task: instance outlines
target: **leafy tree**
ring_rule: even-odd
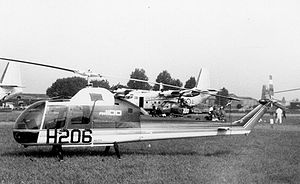
[[[184,87],[190,89],[194,88],[196,85],[196,81],[195,77],[190,77],[190,79],[186,81],[186,83]]]
[[[102,87],[103,88],[110,89],[110,86],[108,81],[106,80],[94,80],[90,82],[93,84],[93,87]]]
[[[46,94],[50,97],[54,97],[69,98],[73,96],[80,90],[86,87],[87,85],[87,80],[81,77],[71,77],[67,78],[58,79],[47,89]],[[106,80],[92,80],[91,82],[93,85],[93,87],[100,87],[108,89],[110,88],[109,82]]]
[[[130,80],[127,84],[128,87],[134,89],[141,89],[148,90],[152,87],[148,84],[150,83],[136,81]],[[137,68],[131,73],[130,78],[145,80],[146,80],[147,82],[148,78],[145,73],[145,70],[143,69],[139,69]]]
[[[50,97],[57,97],[68,98],[74,96],[76,93],[87,85],[87,80],[83,78],[79,77],[71,77],[67,78],[58,79],[47,89],[46,94]]]
[[[177,86],[181,87],[182,86],[182,82],[178,79],[173,79],[168,71],[165,70],[163,71],[157,76],[156,81],[156,82],[161,83]],[[174,88],[166,86],[163,86],[164,91],[165,90],[174,89]],[[159,85],[155,85],[154,88],[154,90],[158,90],[159,89]],[[177,89],[176,87],[175,89]]]
[[[181,87],[183,84],[179,79],[172,79],[171,85],[172,83],[172,85]]]
[[[215,104],[219,105],[224,106],[228,103],[229,100],[227,98],[223,98],[225,97],[228,97],[229,93],[227,89],[224,87],[219,91],[218,91],[216,95],[220,95],[221,96],[216,96],[216,99]],[[219,97],[222,96],[223,96],[223,97]]]

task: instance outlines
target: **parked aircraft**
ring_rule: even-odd
[[[155,122],[148,121],[144,122],[140,120],[140,108],[125,100],[116,98],[110,91],[102,88],[97,88],[87,87],[78,92],[74,97],[67,101],[43,101],[37,102],[28,107],[18,118],[14,127],[13,132],[14,139],[19,143],[25,146],[39,146],[44,145],[53,146],[53,150],[58,155],[60,159],[63,159],[63,154],[62,147],[73,147],[86,146],[90,147],[99,146],[106,146],[106,152],[109,150],[110,146],[114,146],[118,158],[121,158],[117,144],[131,142],[157,140],[179,138],[186,138],[206,136],[249,134],[253,127],[263,115],[272,101],[267,100],[261,101],[261,104],[254,109],[239,120],[229,123],[212,123],[210,124],[198,122],[180,122],[175,124],[155,121]]]
[[[205,69],[201,69],[199,73],[197,83],[196,82],[196,87],[192,89],[182,89],[162,91],[162,90],[158,91],[140,90],[133,90],[129,92],[125,95],[125,99],[130,102],[146,110],[152,110],[154,105],[156,109],[157,108],[165,101],[173,101],[177,103],[181,101],[185,103],[189,106],[194,106],[206,100],[210,95],[208,91],[209,87],[209,82],[208,71]]]
[[[205,102],[210,96],[219,96],[223,98],[226,98],[230,100],[238,100],[240,99],[223,96],[217,95],[217,90],[211,89],[210,84],[209,73],[207,69],[201,67],[199,74],[197,78],[196,86],[191,89],[187,89],[179,87],[173,86],[175,88],[181,88],[177,90],[158,91],[140,90],[133,90],[127,91],[127,94],[125,95],[125,99],[130,102],[148,111],[153,111],[153,109],[160,109],[162,108],[170,110],[171,106],[170,104],[177,106],[180,109],[176,108],[178,112],[182,112],[186,114],[190,113],[192,108],[200,104]],[[167,101],[169,103],[163,103]]]
[[[6,66],[0,79],[0,102],[3,102],[19,94],[23,91],[21,85],[21,80],[20,69],[19,64],[10,62],[9,61],[6,65]]]
[[[143,122],[140,118],[141,111],[139,107],[123,99],[115,98],[114,94],[105,89],[101,88],[85,87],[69,100],[43,101],[36,102],[23,111],[16,121],[13,131],[14,139],[19,143],[25,146],[52,146],[54,151],[60,159],[63,159],[63,152],[62,147],[81,147],[106,146],[105,152],[109,151],[110,146],[114,146],[117,155],[120,159],[118,144],[132,142],[169,139],[180,138],[190,138],[194,137],[228,135],[249,134],[254,126],[267,110],[268,107],[272,104],[272,100],[268,99],[261,100],[258,106],[239,120],[229,123],[216,123],[186,122],[168,123],[156,121],[155,122],[149,121]]]

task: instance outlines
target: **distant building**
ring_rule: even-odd
[[[293,101],[295,102],[290,102],[290,109],[300,109],[300,102],[298,101]]]

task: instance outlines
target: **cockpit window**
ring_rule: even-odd
[[[41,124],[45,107],[45,102],[37,102],[29,107],[20,115],[16,121],[16,125],[15,128],[20,129],[39,129]]]
[[[71,110],[72,113],[71,124],[89,124],[90,120],[90,112],[91,114],[89,106],[74,106],[76,107],[72,107]]]
[[[133,98],[133,94],[129,94],[124,97],[127,99],[132,99]]]
[[[66,122],[67,116],[67,112],[68,108],[66,106],[58,105],[50,105],[46,108],[45,121],[44,119],[44,124],[43,128],[48,129],[60,128],[64,127]]]

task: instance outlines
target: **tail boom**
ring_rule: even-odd
[[[267,110],[271,102],[263,102],[254,109],[239,120],[232,123],[199,122],[196,121],[192,122],[173,122],[175,121],[165,122],[167,121],[161,122],[146,121],[141,122],[141,127],[140,131],[134,130],[122,130],[116,132],[116,136],[114,136],[114,140],[111,140],[112,137],[109,135],[100,139],[105,142],[102,143],[121,142],[129,142],[144,141],[159,140],[170,139],[187,138],[206,137],[210,136],[231,135],[246,135],[250,133],[253,128],[258,122],[262,117]],[[101,134],[103,135],[103,131]]]

